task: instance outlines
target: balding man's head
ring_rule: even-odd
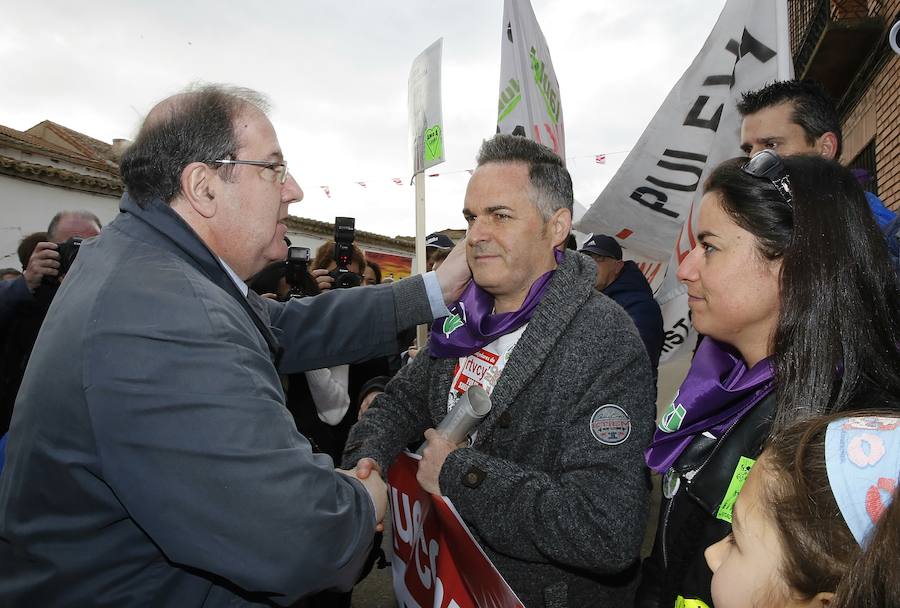
[[[189,163],[236,158],[239,142],[235,132],[235,119],[250,109],[266,114],[268,104],[262,95],[249,89],[216,85],[208,85],[188,90],[163,100],[152,109],[145,120],[134,142],[123,155],[120,164],[121,175],[130,195],[143,206],[156,197],[169,204],[179,194],[181,173]],[[227,176],[233,168],[225,166],[221,169]]]
[[[102,227],[102,223],[96,215],[88,211],[61,211],[54,216],[49,224],[46,239],[51,242],[62,243],[75,236],[83,238],[88,238],[98,235]]]

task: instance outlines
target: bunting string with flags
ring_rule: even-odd
[[[776,80],[793,78],[788,34],[786,0],[728,0],[700,52],[667,97],[615,175],[577,225],[579,231],[615,235],[630,257],[642,264],[648,277],[652,275],[657,300],[663,311],[665,336],[661,362],[667,361],[695,336],[691,326],[685,288],[676,277],[678,266],[696,244],[694,231],[704,182],[712,169],[725,160],[741,155],[739,136],[741,119],[735,107],[742,94]]]
[[[342,184],[352,184],[359,187],[366,188],[370,186],[376,187],[380,183],[384,183],[389,182],[398,186],[404,186],[404,180],[399,177],[390,178],[382,177],[363,180],[346,180],[336,181],[326,185],[319,186],[323,193],[330,199],[332,194],[331,189]],[[619,155],[628,154],[629,151],[616,151],[599,154],[591,154],[567,157],[566,161],[571,168],[578,160],[591,159],[593,164],[605,165],[608,157]],[[464,173],[472,176],[474,168],[452,170],[425,174],[427,178],[434,178],[452,176]]]

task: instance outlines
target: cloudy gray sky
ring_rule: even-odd
[[[357,228],[393,236],[414,234],[414,200],[407,140],[407,80],[412,60],[438,37],[443,37],[443,107],[446,162],[433,170],[442,174],[427,180],[427,230],[464,226],[461,216],[463,193],[480,141],[495,131],[499,79],[502,0],[417,0],[327,2],[274,0],[266,3],[227,0],[83,1],[45,0],[8,6],[0,25],[0,124],[23,130],[46,118],[102,140],[133,137],[142,117],[156,101],[194,81],[227,82],[258,89],[272,98],[273,120],[292,172],[305,191],[304,201],[291,207],[292,214],[331,222],[336,214],[357,217]],[[568,156],[577,199],[587,206],[597,197],[666,95],[700,49],[723,6],[725,0],[531,0],[548,44],[560,84]],[[607,165],[596,165],[594,154],[608,154]],[[320,186],[329,186],[330,200]]]

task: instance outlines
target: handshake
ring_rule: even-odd
[[[473,430],[490,411],[492,407],[490,396],[480,385],[472,385],[461,397],[453,408],[437,427],[425,431],[424,436],[426,441],[417,453],[421,456],[417,473],[417,479],[424,490],[433,494],[440,494],[439,477],[441,469],[448,455],[453,451],[465,445],[468,434]],[[375,505],[377,522],[376,530],[383,530],[383,519],[387,505],[386,487],[382,478],[382,470],[376,461],[370,458],[361,458],[353,470],[336,469],[341,473],[354,477],[361,481],[371,495]],[[378,474],[372,475],[373,470]]]
[[[359,480],[367,490],[373,501],[376,513],[376,531],[383,531],[384,527],[383,522],[387,507],[387,488],[382,476],[381,467],[372,458],[364,458],[359,461],[354,469],[348,470],[339,468],[335,471]]]
[[[429,429],[423,434],[427,442],[421,452],[421,457],[416,477],[423,489],[432,494],[440,494],[439,481],[440,471],[447,456],[462,445],[451,441],[437,430]],[[360,481],[369,493],[374,503],[376,512],[376,531],[383,531],[383,521],[387,507],[387,489],[382,477],[382,471],[380,465],[374,460],[370,458],[361,458],[353,470],[335,469],[340,473],[353,477]]]

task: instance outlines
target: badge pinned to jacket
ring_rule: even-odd
[[[612,446],[619,445],[625,442],[630,435],[632,427],[630,417],[620,406],[613,404],[606,404],[597,408],[592,415],[590,421],[590,430],[595,439],[602,444]]]

